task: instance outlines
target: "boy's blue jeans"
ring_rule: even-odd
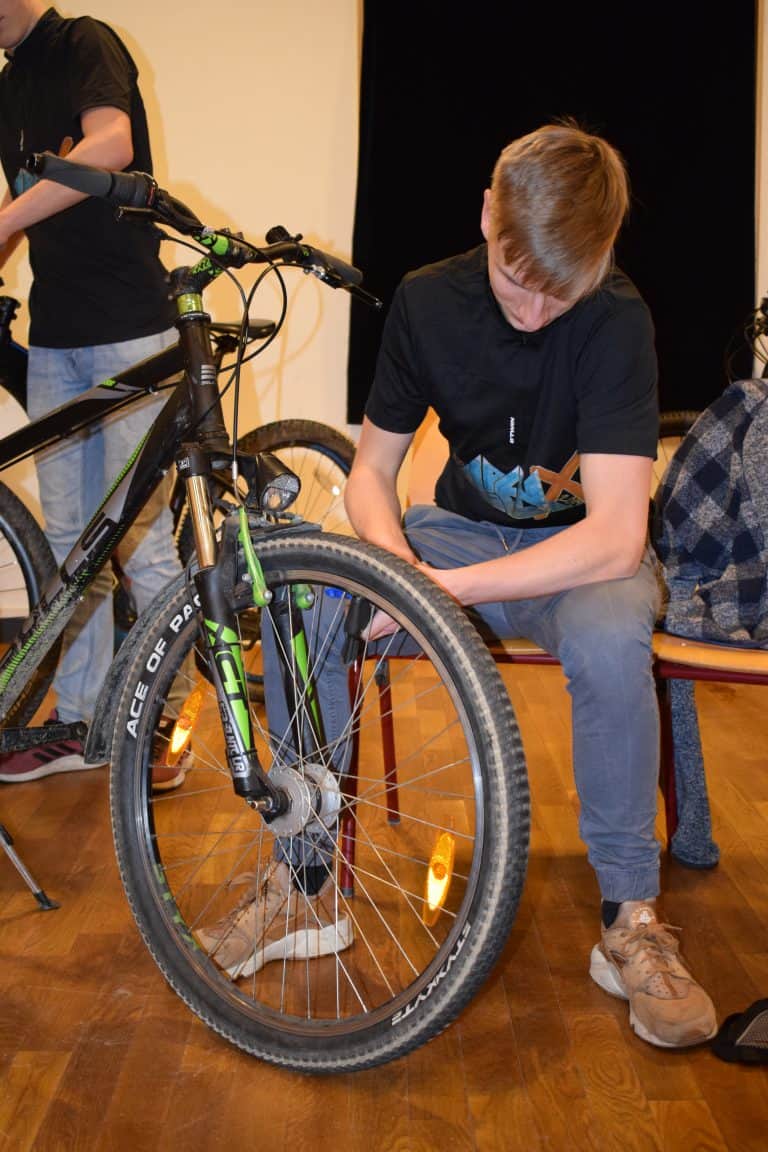
[[[659,593],[653,558],[648,552],[638,573],[632,578],[596,583],[551,596],[475,606],[469,613],[487,637],[505,638],[526,636],[560,659],[572,701],[573,766],[580,803],[579,830],[597,877],[602,899],[617,902],[654,898],[659,892],[659,845],[654,831],[659,764],[658,710],[652,671],[651,640],[659,605]],[[521,530],[471,521],[431,506],[416,506],[406,513],[405,532],[416,554],[438,569],[480,562],[525,548],[563,529],[547,528]],[[341,658],[324,660],[320,685],[326,741],[330,743],[342,731],[349,714],[347,674]],[[265,629],[263,654],[270,730],[284,733],[288,717],[279,693],[271,694],[270,662],[277,658]]]
[[[119,472],[167,400],[167,395],[154,396],[108,418],[104,423],[90,427],[38,455],[36,461],[46,532],[58,564],[62,562],[103,498],[112,479]],[[100,573],[65,631],[63,651],[54,682],[59,716],[64,721],[91,720],[95,701],[113,657],[112,573],[109,565]],[[114,344],[72,349],[30,347],[28,365],[28,413],[34,420],[126,368],[174,343],[178,334],[173,329],[159,334]],[[162,484],[120,545],[117,554],[129,582],[139,612],[181,571],[174,542],[167,484]]]

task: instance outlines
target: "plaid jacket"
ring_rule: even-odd
[[[768,379],[735,381],[701,414],[677,450],[655,495],[652,519],[652,539],[663,568],[668,600],[663,626],[670,632],[696,639],[757,647],[768,646]]]

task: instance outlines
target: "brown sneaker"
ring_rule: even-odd
[[[234,979],[244,978],[258,971],[269,961],[314,958],[338,953],[352,945],[354,934],[349,917],[340,913],[333,884],[330,878],[315,897],[307,897],[293,885],[288,865],[272,861],[257,884],[251,886],[231,912],[216,924],[197,933],[199,943],[216,963]],[[242,879],[254,879],[251,875]]]
[[[172,751],[171,738],[176,721],[171,718],[162,718],[158,725],[153,744],[152,779],[152,792],[160,792],[176,789],[183,784],[187,772],[195,764],[190,742],[177,752]]]
[[[653,906],[642,904],[632,910],[629,925],[603,927],[601,943],[593,947],[589,975],[604,991],[629,1001],[631,1026],[641,1038],[654,1045],[665,1047],[685,1047],[705,1042],[717,1032],[715,1010],[710,997],[696,982],[681,960],[678,940],[671,934],[680,930],[658,922]]]

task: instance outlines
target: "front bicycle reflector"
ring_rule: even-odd
[[[431,854],[427,871],[425,894],[422,913],[422,920],[429,928],[435,924],[447,898],[453,874],[455,851],[455,837],[449,832],[443,832],[438,835]]]
[[[165,759],[165,763],[170,766],[175,766],[189,743],[199,715],[203,700],[203,691],[202,687],[195,687],[184,700],[180,714],[173,727],[168,744]]]

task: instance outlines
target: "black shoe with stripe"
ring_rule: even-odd
[[[32,781],[54,774],[78,771],[95,766],[91,764],[85,764],[83,758],[83,746],[80,740],[68,739],[40,745],[21,751],[0,754],[0,783],[14,783]],[[46,724],[55,724],[59,722],[57,713],[54,709]]]

